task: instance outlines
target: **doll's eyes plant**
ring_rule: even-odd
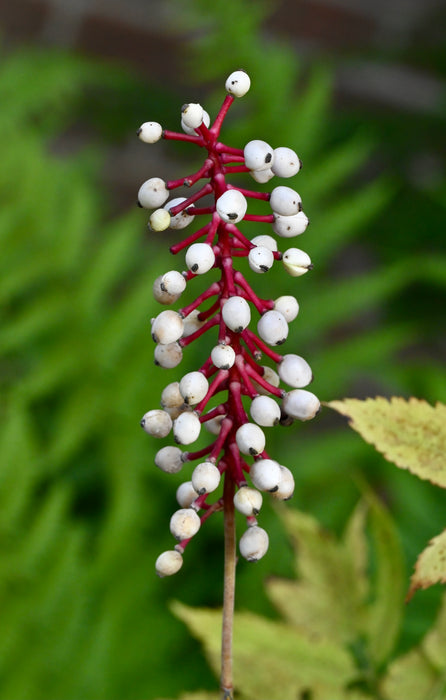
[[[262,504],[262,492],[270,492],[275,499],[286,500],[293,495],[294,479],[290,470],[268,455],[263,427],[309,420],[319,412],[321,402],[306,388],[312,380],[312,371],[305,359],[294,353],[280,354],[274,349],[286,342],[290,323],[298,316],[299,304],[292,294],[272,300],[259,297],[235,264],[238,257],[246,257],[251,270],[261,275],[279,263],[291,277],[300,277],[313,267],[308,254],[293,246],[280,253],[275,236],[286,239],[302,235],[308,224],[300,196],[292,187],[280,185],[265,193],[240,187],[232,182],[244,172],[257,183],[266,183],[275,176],[289,178],[298,174],[302,165],[296,153],[288,147],[273,148],[263,140],[253,139],[242,149],[231,147],[218,140],[223,122],[234,100],[248,93],[251,78],[243,71],[234,71],[225,82],[227,94],[212,126],[207,112],[197,103],[184,104],[181,110],[182,133],[164,129],[156,122],[145,122],[136,133],[143,142],[152,144],[161,139],[184,141],[204,149],[206,156],[202,167],[188,176],[165,182],[159,176],[148,179],[139,189],[138,204],[151,211],[149,225],[151,231],[180,230],[202,221],[194,231],[170,247],[172,254],[184,253],[186,271],[169,270],[154,281],[153,291],[156,301],[166,305],[177,303],[185,289],[212,269],[220,270],[220,278],[199,292],[195,300],[178,310],[162,310],[150,325],[155,344],[155,364],[169,368],[178,366],[187,347],[207,334],[212,335],[209,356],[202,366],[166,386],[161,395],[161,409],[147,411],[140,423],[149,435],[164,438],[172,432],[175,445],[160,448],[155,457],[155,466],[168,473],[178,473],[186,463],[195,463],[191,476],[177,490],[178,509],[171,517],[170,530],[177,543],[174,548],[159,555],[155,568],[160,577],[175,574],[182,567],[184,551],[203,523],[217,511],[224,512],[225,550],[225,578],[222,689],[230,697],[232,682],[230,675],[230,612],[233,608],[235,571],[235,529],[234,508],[246,517],[247,528],[239,540],[239,553],[249,561],[258,561],[268,550],[268,536],[257,520]],[[266,231],[249,240],[237,225],[245,220],[264,225]],[[214,438],[204,447],[191,452],[176,446],[189,446],[197,440],[204,426]],[[190,196],[169,198],[177,188],[199,186]],[[255,213],[255,203],[267,202],[272,210],[266,214]],[[213,496],[223,481],[223,495]]]

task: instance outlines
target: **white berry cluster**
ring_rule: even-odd
[[[155,456],[155,465],[166,473],[178,473],[187,462],[196,462],[190,479],[179,486],[176,496],[179,507],[170,520],[170,531],[179,544],[159,556],[155,567],[160,576],[175,574],[181,567],[185,547],[211,513],[235,509],[246,518],[247,528],[238,542],[241,555],[249,561],[259,560],[268,550],[268,534],[256,522],[262,503],[262,492],[270,492],[275,499],[288,500],[294,492],[294,477],[289,469],[267,455],[264,427],[312,419],[320,409],[319,399],[306,388],[312,380],[312,371],[305,359],[295,353],[279,354],[273,349],[286,341],[290,323],[298,316],[299,304],[292,294],[268,301],[259,297],[233,262],[239,257],[246,257],[252,271],[265,275],[278,260],[292,277],[301,276],[313,267],[308,254],[294,246],[280,253],[275,236],[266,233],[249,240],[236,225],[245,220],[266,224],[278,238],[291,238],[303,234],[308,224],[299,194],[290,187],[278,185],[269,193],[240,188],[231,182],[237,173],[249,173],[256,182],[265,183],[275,176],[293,178],[302,167],[296,152],[286,147],[273,148],[263,140],[252,140],[242,149],[232,148],[219,141],[221,126],[232,102],[250,89],[250,77],[242,70],[232,73],[225,82],[227,94],[212,126],[209,114],[197,103],[184,104],[181,110],[181,132],[166,131],[156,122],[145,122],[138,131],[139,139],[150,144],[162,139],[187,141],[208,151],[203,165],[195,174],[168,182],[154,176],[141,185],[138,195],[139,206],[150,209],[149,227],[156,232],[187,227],[198,218],[206,223],[170,248],[173,255],[184,251],[185,271],[170,270],[156,279],[152,288],[156,300],[164,305],[175,304],[193,279],[215,269],[220,271],[220,278],[201,291],[194,301],[177,310],[162,310],[151,322],[151,335],[156,344],[155,363],[169,369],[181,364],[183,349],[212,329],[215,335],[209,357],[200,368],[167,385],[161,394],[161,408],[147,411],[140,423],[149,435],[165,439],[171,433],[175,444],[162,447]],[[204,425],[212,439],[204,448],[189,452],[180,448],[196,442]],[[169,198],[172,190],[197,184],[201,180],[207,181],[188,197]],[[271,208],[267,214],[248,213],[248,200],[267,202]],[[252,312],[258,314],[256,333],[250,329]],[[200,200],[210,194],[214,203],[200,206]],[[231,487],[218,494],[222,482]],[[260,364],[263,356],[275,366]]]

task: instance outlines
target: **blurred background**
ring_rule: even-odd
[[[0,173],[0,387],[0,699],[9,700],[137,700],[177,696],[182,691],[216,686],[199,648],[169,610],[169,600],[218,607],[222,594],[222,523],[216,515],[188,547],[182,573],[162,582],[153,574],[156,555],[173,545],[167,526],[175,505],[175,488],[190,474],[164,475],[153,466],[154,453],[169,440],[154,443],[138,426],[143,412],[158,406],[161,389],[206,358],[207,348],[188,348],[178,369],[155,369],[148,320],[160,310],[150,294],[154,278],[169,269],[183,269],[183,260],[170,258],[168,248],[178,235],[147,232],[147,213],[135,207],[137,189],[150,176],[176,179],[194,171],[202,156],[186,144],[141,144],[134,133],[142,122],[155,119],[167,128],[178,129],[181,104],[199,100],[213,116],[223,98],[225,78],[241,66],[252,76],[251,92],[233,105],[221,136],[238,148],[254,137],[297,150],[305,168],[289,184],[299,191],[312,224],[299,243],[316,263],[313,273],[295,281],[274,269],[260,282],[263,296],[295,293],[302,308],[284,349],[305,356],[315,372],[313,391],[322,399],[396,395],[446,401],[446,258],[444,230],[446,200],[445,153],[446,2],[438,0],[289,0],[285,2],[177,0],[161,3],[147,1],[1,0],[0,5],[0,109],[2,167]],[[340,533],[366,482],[384,499],[397,523],[410,575],[418,551],[445,526],[444,498],[438,489],[392,467],[326,409],[313,423],[267,431],[268,451],[296,473],[296,494],[289,506],[307,510]],[[238,573],[238,607],[274,615],[261,587],[266,575],[292,576],[291,551],[274,509],[267,504],[260,520],[272,538],[268,555],[255,566],[242,564]],[[399,650],[417,641],[435,615],[439,589],[420,593],[409,606]],[[189,285],[184,302],[194,297],[199,285]],[[266,233],[247,223],[245,234]],[[258,276],[249,276],[254,288],[260,289]]]

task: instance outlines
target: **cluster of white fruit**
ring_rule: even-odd
[[[267,348],[281,345],[288,337],[288,324],[298,316],[299,306],[295,296],[282,296],[264,306],[246,282],[232,279],[231,291],[226,285],[227,269],[219,286],[202,294],[189,312],[165,310],[152,320],[151,333],[155,344],[155,364],[171,369],[181,363],[183,346],[213,325],[220,325],[219,342],[213,348],[208,362],[197,371],[187,372],[180,381],[168,384],[161,394],[161,409],[149,410],[141,420],[142,428],[153,437],[166,438],[172,430],[175,445],[189,445],[196,441],[203,425],[217,438],[208,450],[200,450],[200,457],[171,445],[163,447],[156,454],[155,465],[166,473],[178,473],[186,462],[201,458],[189,480],[179,486],[176,496],[180,508],[171,517],[170,530],[179,543],[173,550],[162,553],[157,559],[156,570],[160,576],[175,574],[181,567],[184,548],[212,509],[222,509],[222,498],[212,506],[205,503],[207,495],[217,490],[223,478],[233,478],[237,486],[233,502],[236,509],[246,517],[248,526],[239,543],[240,554],[250,561],[258,561],[268,550],[268,535],[256,522],[262,503],[262,492],[270,492],[276,499],[287,500],[294,492],[294,480],[291,471],[266,455],[264,427],[312,419],[321,407],[316,396],[305,389],[312,380],[312,370],[303,358],[295,354],[278,355]],[[243,96],[251,86],[249,76],[243,71],[235,71],[226,81],[227,96],[213,127],[208,113],[199,104],[189,103],[182,107],[181,126],[186,136],[164,131],[157,122],[145,122],[137,132],[142,141],[153,144],[162,137],[189,140],[205,147],[212,156],[198,173],[184,181],[166,182],[156,177],[147,180],[138,191],[138,204],[153,211],[148,223],[152,230],[183,229],[193,221],[197,214],[212,213],[212,222],[190,236],[177,250],[186,248],[184,272],[169,271],[154,280],[153,291],[155,299],[165,305],[175,303],[185,290],[189,280],[216,267],[223,268],[220,247],[213,245],[213,237],[222,231],[240,246],[242,242],[250,268],[260,274],[267,272],[278,258],[288,273],[295,278],[312,268],[310,257],[303,251],[293,247],[280,254],[275,238],[261,234],[248,242],[235,226],[247,216],[248,196],[269,201],[272,214],[249,219],[269,222],[275,234],[283,239],[301,235],[308,225],[300,195],[290,187],[278,186],[269,194],[253,193],[227,184],[223,173],[230,173],[227,163],[234,162],[238,171],[249,172],[258,183],[268,182],[273,176],[292,177],[301,169],[300,160],[291,148],[274,148],[262,140],[251,140],[243,150],[230,149],[216,139],[225,114],[233,98]],[[209,399],[221,390],[229,390],[232,380],[247,387],[242,393],[250,398],[250,422],[239,397],[238,408],[233,416],[226,401],[206,414],[205,408]],[[202,177],[209,177],[213,186],[204,186],[196,195],[168,200],[170,191],[176,187],[198,181]],[[226,454],[232,453],[228,446],[237,448],[241,470],[237,477],[230,473]],[[214,191],[215,207],[200,210],[193,206],[201,197]],[[260,313],[256,336],[248,329],[251,319],[251,301]],[[262,349],[277,365],[277,370],[257,364]],[[217,295],[219,300],[201,317],[199,306],[202,301]],[[242,471],[249,473],[252,486],[247,484]],[[250,467],[244,460],[244,455],[254,458]],[[212,164],[223,156],[216,172]],[[290,387],[289,391],[280,388],[281,381]],[[205,508],[205,514],[201,519],[197,512]],[[250,353],[251,361],[246,363],[246,353]],[[197,242],[202,235],[207,242]],[[208,381],[216,373],[217,380]]]

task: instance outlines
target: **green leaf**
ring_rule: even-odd
[[[331,408],[348,417],[351,425],[366,441],[375,446],[377,450],[383,454],[385,458],[402,468],[407,469],[421,478],[446,488],[446,405],[438,403],[433,407],[423,400],[411,398],[407,401],[403,398],[393,397],[390,401],[382,397],[363,401],[355,399],[346,399],[342,401],[333,401],[326,404]]]
[[[263,698],[267,694],[268,700],[294,700],[302,693],[311,689],[314,700],[343,700],[348,697],[343,688],[354,678],[355,670],[353,661],[348,653],[336,644],[307,637],[284,623],[272,621],[247,612],[236,614],[234,629],[234,669],[235,687],[241,689],[244,697]],[[188,625],[193,635],[203,643],[208,660],[217,674],[220,662],[221,610],[193,609],[176,602],[172,606],[174,613]]]
[[[444,700],[446,696],[446,595],[444,595],[441,607],[435,623],[422,640],[420,645],[397,659],[390,665],[382,682],[382,687],[386,700]]]
[[[433,538],[425,549],[419,556],[416,563],[414,575],[412,575],[410,588],[408,594],[408,600],[418,588],[425,589],[437,583],[446,583],[446,530],[439,535]]]

